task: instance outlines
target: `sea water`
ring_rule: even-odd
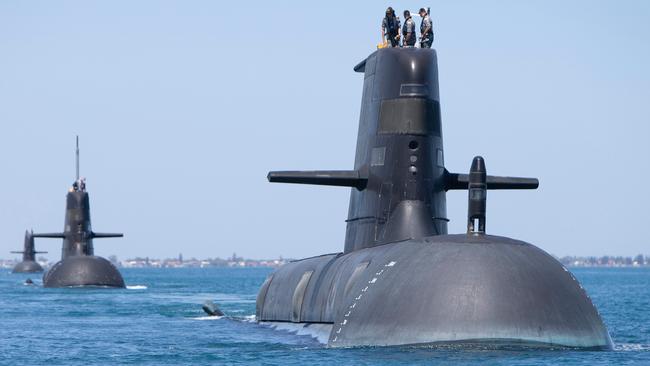
[[[340,349],[328,349],[316,338],[290,328],[279,329],[254,322],[256,292],[271,270],[260,268],[207,268],[203,269],[122,269],[128,287],[124,289],[43,289],[40,275],[12,274],[7,270],[0,271],[0,365],[54,365],[125,364],[148,365],[211,364],[351,365],[416,364],[455,364],[527,365],[544,364],[581,365],[650,364],[650,268],[582,268],[571,270],[585,287],[605,321],[615,344],[614,351],[537,350],[476,348],[470,350],[464,349],[425,347],[375,347]],[[227,317],[207,317],[200,307],[206,299],[217,303]],[[31,277],[36,284],[30,287],[22,283]]]

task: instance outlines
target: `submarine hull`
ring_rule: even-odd
[[[70,256],[56,263],[43,277],[43,283],[44,287],[54,288],[65,287],[81,287],[86,286],[107,287],[124,288],[125,284],[123,279],[117,268],[107,260],[100,256]]]
[[[328,347],[411,345],[445,343],[488,343],[493,344],[611,349],[611,339],[596,309],[585,291],[568,270],[552,257],[533,245],[508,238],[486,235],[440,235],[378,246],[344,254],[333,254],[292,262],[280,268],[267,279],[258,295],[257,320],[268,322],[331,323]]]
[[[38,263],[34,261],[23,261],[19,263],[13,268],[12,273],[38,273],[43,272],[43,270],[42,266]]]

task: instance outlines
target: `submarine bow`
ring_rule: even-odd
[[[484,158],[475,157],[468,174],[450,173],[445,167],[444,160],[436,51],[429,49],[379,49],[353,69],[364,74],[363,92],[354,169],[345,171],[291,171],[269,172],[268,179],[273,182],[327,185],[351,187],[344,251],[295,261],[281,267],[268,277],[257,294],[256,319],[262,322],[292,322],[308,327],[317,323],[328,331],[328,345],[332,347],[434,344],[451,342],[596,348],[612,348],[611,339],[596,309],[585,291],[572,274],[550,255],[531,244],[509,238],[485,234],[487,192],[492,189],[536,189],[539,183],[535,178],[488,176]],[[467,234],[447,235],[446,191],[468,189]]]

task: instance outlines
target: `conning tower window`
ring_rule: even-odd
[[[400,87],[400,96],[419,97],[428,97],[428,89],[426,85],[418,84],[402,84]]]

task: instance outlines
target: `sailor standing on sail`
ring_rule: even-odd
[[[388,7],[386,11],[386,15],[382,21],[382,40],[386,40],[388,47],[399,47],[400,31],[400,22],[399,18],[395,16],[395,13],[392,7]]]
[[[424,8],[420,8],[419,13],[422,19],[420,30],[421,34],[420,43],[420,48],[430,48],[433,42],[434,38],[433,30],[432,29],[433,25],[429,14]]]
[[[416,43],[416,36],[415,23],[410,14],[410,11],[406,10],[404,12],[405,22],[402,31],[403,37],[403,47],[414,47]]]

